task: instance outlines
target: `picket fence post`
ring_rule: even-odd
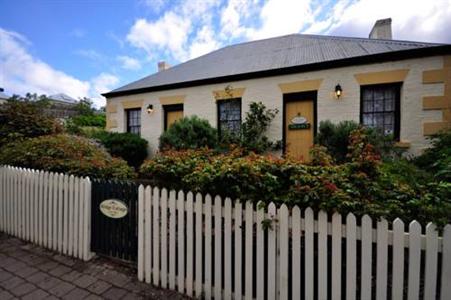
[[[60,174],[52,172],[5,166],[0,166],[0,230],[9,234],[52,250],[85,260],[89,260],[92,256],[90,249],[90,226],[91,186],[88,178],[82,178]]]

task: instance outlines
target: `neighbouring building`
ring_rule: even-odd
[[[0,88],[0,104],[1,104],[7,101],[10,97],[5,93],[3,88]]]
[[[207,119],[214,127],[235,130],[240,126],[250,102],[261,101],[269,108],[278,108],[280,112],[273,121],[269,130],[269,137],[274,140],[283,140],[284,150],[292,155],[307,157],[320,121],[329,120],[335,122],[351,120],[382,129],[385,133],[393,135],[399,147],[403,147],[413,154],[417,154],[429,144],[427,137],[443,129],[451,128],[451,45],[406,41],[392,40],[391,19],[377,21],[368,38],[357,38],[296,34],[232,45],[172,67],[159,62],[159,72],[104,94],[107,99],[107,129],[111,131],[137,133],[148,140],[152,151],[157,151],[159,135],[180,117],[194,115]]]
[[[79,102],[79,101],[63,93],[58,93],[60,94],[55,94],[47,97],[51,105],[45,110],[46,114],[47,114],[56,118],[65,119],[79,114],[78,109],[77,111],[76,106]]]

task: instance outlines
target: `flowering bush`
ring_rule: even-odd
[[[57,122],[55,118],[48,116],[44,113],[45,105],[42,101],[31,102],[31,101],[9,100],[0,106],[0,146],[4,145],[10,142],[16,141],[27,138],[35,137],[62,132],[62,126]]]
[[[350,162],[336,165],[321,147],[314,147],[314,160],[310,165],[302,164],[294,160],[280,158],[269,155],[259,155],[239,149],[235,149],[228,153],[219,153],[206,149],[179,151],[170,151],[161,153],[151,160],[146,161],[141,168],[141,176],[151,180],[157,185],[169,188],[189,190],[196,192],[225,196],[235,199],[269,202],[280,204],[297,205],[303,208],[307,207],[345,214],[351,212],[357,215],[369,214],[374,217],[384,217],[390,220],[400,217],[407,221],[415,219],[425,222],[434,221],[440,225],[451,221],[451,183],[424,181],[420,184],[414,184],[408,179],[397,175],[393,163],[382,163],[380,157],[374,150],[363,131],[357,130],[351,135],[348,158]],[[409,168],[416,168],[409,163]]]
[[[128,166],[124,160],[116,158],[112,158],[105,149],[88,139],[79,136],[65,135],[56,135],[42,136],[8,144],[0,149],[0,164],[58,172],[72,174],[78,176],[87,176],[95,178],[122,179],[126,179],[133,178],[135,175],[132,168]]]

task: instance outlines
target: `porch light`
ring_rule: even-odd
[[[149,114],[153,113],[153,105],[151,104],[150,103],[147,107],[147,113]]]
[[[335,88],[335,94],[337,98],[338,100],[342,94],[342,89],[340,85],[341,84],[337,84]]]

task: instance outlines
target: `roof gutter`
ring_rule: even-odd
[[[121,91],[112,91],[101,95],[107,98],[130,95],[181,88],[220,83],[275,76],[329,69],[349,66],[352,65],[360,65],[379,62],[393,61],[409,59],[422,57],[451,54],[451,45],[442,45],[432,47],[412,49],[361,56],[337,60],[327,61],[316,63],[289,67],[238,74],[188,81],[164,85]]]

